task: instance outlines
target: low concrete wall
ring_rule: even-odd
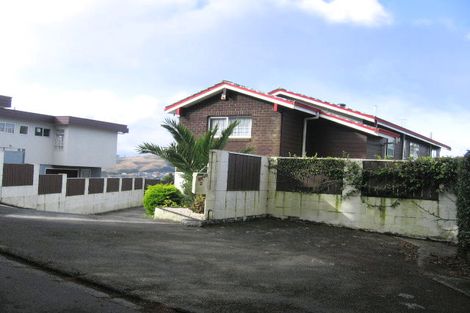
[[[354,196],[344,197],[340,195],[316,194],[285,192],[274,192],[274,198],[269,199],[268,214],[281,218],[296,218],[335,225],[384,233],[391,233],[420,238],[427,238],[450,241],[455,241],[458,229],[455,223],[456,212],[453,194],[440,194],[439,201],[407,199],[400,199]]]
[[[403,199],[368,197],[363,197],[359,195],[348,195],[352,187],[346,186],[343,191],[343,195],[318,194],[276,191],[276,171],[268,168],[269,158],[262,157],[260,191],[227,191],[228,151],[212,151],[210,156],[208,189],[206,200],[205,218],[209,220],[245,219],[251,216],[259,216],[268,215],[280,218],[293,218],[384,233],[391,233],[420,238],[428,238],[449,241],[456,241],[457,236],[455,195],[447,193],[440,193],[438,201],[412,199]],[[277,160],[271,159],[272,163]]]
[[[32,186],[4,187],[0,187],[0,202],[10,205],[44,211],[83,214],[93,214],[100,213],[133,207],[142,206],[144,190],[142,189],[134,190],[92,194],[88,194],[88,189],[89,179],[85,179],[85,195],[66,196],[66,188],[67,180],[65,175],[62,176],[62,192],[56,194],[38,195],[39,171],[39,165],[34,165],[34,177]],[[2,178],[2,171],[0,168],[0,182]],[[105,178],[105,183],[104,190],[106,190],[106,184],[107,180]],[[123,183],[121,178],[120,185]],[[132,184],[134,187],[134,178]]]
[[[154,219],[167,220],[175,221],[177,222],[181,222],[188,219],[200,221],[204,220],[204,214],[196,213],[187,208],[155,208]]]

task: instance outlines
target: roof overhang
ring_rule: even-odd
[[[372,122],[375,122],[375,117],[371,115],[365,114],[364,113],[347,108],[328,102],[311,97],[290,91],[280,88],[269,92],[269,94],[277,96],[285,96],[297,100],[312,104],[322,108],[331,110],[340,113]]]
[[[432,139],[405,128],[385,120],[378,117],[376,117],[377,123],[379,125],[381,125],[399,132],[410,137],[412,137],[438,147],[444,148],[450,151],[451,147],[447,145],[441,143]]]
[[[376,127],[369,126],[364,124],[343,118],[330,113],[324,112],[323,111],[320,113],[320,117],[331,121],[366,133],[372,135],[385,138],[399,138],[400,136],[399,134],[394,132],[383,129]]]
[[[277,104],[291,109],[295,108],[295,101],[285,99],[251,89],[245,87],[228,81],[223,81],[213,86],[201,91],[197,93],[165,107],[165,112],[172,113],[176,113],[178,109],[191,106],[204,100],[216,94],[217,94],[225,89],[230,90],[256,98],[273,104]]]

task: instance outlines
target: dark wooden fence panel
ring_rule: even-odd
[[[160,181],[159,179],[145,179],[145,184],[144,186],[146,190],[149,186],[155,185],[161,182]]]
[[[132,190],[133,184],[133,179],[131,178],[122,178],[121,192],[122,191],[128,191]]]
[[[69,178],[67,179],[66,192],[66,196],[71,196],[84,195],[85,193],[85,179],[83,178]]]
[[[143,187],[143,178],[135,178],[134,181],[134,190],[141,190]]]
[[[261,163],[261,157],[250,156],[244,155],[234,154],[230,153],[229,156],[228,168],[227,189],[229,191],[254,191],[259,190],[260,179]]]
[[[391,167],[395,166],[395,162],[373,161],[363,161],[363,178],[361,192],[362,196],[400,198],[409,199],[438,200],[439,196],[437,191],[438,187],[434,180],[424,177],[416,177],[413,179],[420,180],[424,186],[421,190],[414,192],[404,188],[397,171],[395,175],[389,175],[386,180],[382,177],[378,177],[374,175],[374,171],[380,170],[380,168]]]
[[[34,166],[30,164],[3,164],[3,173],[2,186],[6,187],[11,186],[28,186],[33,185]]]
[[[119,178],[108,178],[107,181],[107,185],[106,192],[118,192],[119,190]]]
[[[38,192],[39,195],[48,194],[54,194],[61,193],[62,191],[62,175],[59,175],[49,174],[47,175],[39,175],[39,179]]]
[[[88,194],[94,194],[103,193],[104,191],[104,178],[89,178]]]

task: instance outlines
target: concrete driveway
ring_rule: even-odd
[[[50,268],[75,275],[83,279],[150,301],[193,312],[407,312],[412,311],[435,312],[468,312],[470,298],[435,281],[421,272],[414,260],[407,261],[401,247],[401,240],[395,237],[309,223],[269,219],[240,223],[193,228],[171,223],[159,223],[147,220],[133,210],[91,217],[41,213],[33,211],[0,207],[0,249]]]

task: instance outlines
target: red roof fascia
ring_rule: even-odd
[[[286,99],[269,94],[260,92],[234,83],[229,81],[223,81],[215,85],[201,91],[179,101],[165,107],[164,111],[168,111],[176,107],[182,103],[202,95],[209,93],[213,90],[225,85],[231,86],[235,88],[241,89],[248,92],[258,95],[270,98],[277,101],[283,102],[290,105],[294,105],[294,101]]]
[[[420,134],[403,127],[383,119],[378,117],[376,117],[377,122],[379,122],[385,124],[389,126],[397,129],[406,133],[412,134],[412,135],[425,140],[433,143],[439,146],[445,147],[446,149],[451,150],[451,147],[441,143],[437,141]]]
[[[305,98],[314,101],[319,102],[325,105],[333,107],[340,110],[348,112],[353,113],[366,117],[370,119],[374,119],[376,118],[372,115],[367,114],[348,108],[344,108],[336,104],[335,104],[315,98],[302,94],[290,91],[282,88],[278,88],[268,93],[273,94],[278,92],[282,92],[296,96]]]
[[[321,115],[325,115],[332,118],[337,119],[350,124],[378,133],[381,133],[388,136],[397,138],[401,136],[400,135],[394,132],[387,130],[367,125],[357,122],[346,119],[332,114],[321,111]]]

